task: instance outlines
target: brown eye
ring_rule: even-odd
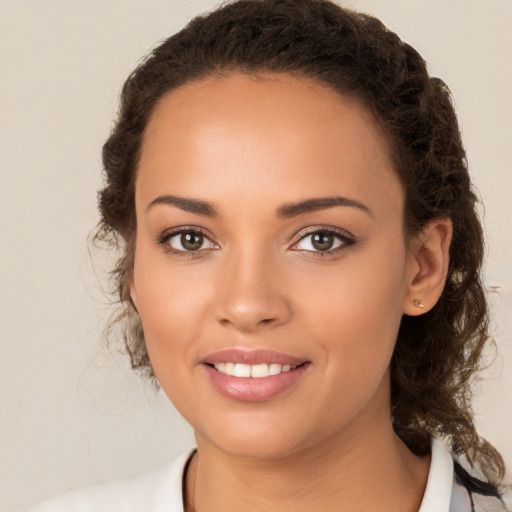
[[[332,248],[335,242],[335,238],[332,234],[323,232],[318,232],[312,235],[311,243],[314,248],[319,251],[326,251]]]
[[[188,252],[197,251],[202,249],[213,248],[214,244],[204,235],[201,232],[192,230],[188,230],[179,232],[167,238],[167,244],[176,251],[183,252]]]
[[[200,249],[202,245],[204,240],[204,236],[200,233],[188,232],[181,235],[180,241],[183,248],[190,251],[194,251]]]
[[[329,230],[317,230],[304,235],[293,247],[294,250],[306,251],[315,253],[325,253],[329,252],[334,253],[337,249],[341,249],[346,246],[352,245],[354,240],[340,233]]]

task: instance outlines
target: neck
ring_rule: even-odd
[[[194,512],[269,511],[289,512],[299,510],[306,512],[354,512],[365,510],[384,510],[406,512],[416,512],[419,508],[426,484],[430,457],[415,457],[394,433],[390,424],[385,430],[381,425],[372,432],[366,431],[364,437],[356,435],[345,435],[335,439],[330,439],[297,453],[270,460],[246,459],[231,456],[197,436],[198,453],[190,465],[187,480],[187,502]]]

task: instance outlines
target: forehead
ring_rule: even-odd
[[[245,187],[253,198],[260,196],[275,197],[276,203],[297,200],[298,196],[331,195],[346,192],[361,197],[382,196],[382,189],[394,188],[395,200],[401,200],[401,189],[392,166],[387,134],[364,105],[357,99],[342,95],[333,89],[307,79],[278,74],[255,77],[242,74],[211,78],[187,84],[164,95],[155,108],[144,134],[136,190],[137,196],[149,201],[152,195],[167,193],[201,196],[222,200],[232,191],[238,193]]]

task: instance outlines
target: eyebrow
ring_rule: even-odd
[[[163,195],[156,198],[147,206],[146,211],[147,211],[159,204],[173,205],[185,211],[199,215],[210,217],[214,217],[218,215],[217,210],[213,204],[207,201],[170,195]]]
[[[316,211],[340,206],[357,208],[363,211],[373,218],[373,212],[364,204],[356,200],[339,196],[332,196],[328,197],[313,198],[295,203],[289,203],[282,206],[277,210],[277,216],[283,218],[290,218]]]
[[[332,196],[328,197],[312,198],[294,203],[288,203],[283,205],[276,210],[277,216],[281,218],[291,218],[312,212],[340,206],[357,208],[365,212],[373,218],[373,214],[370,208],[356,200],[340,196]],[[163,195],[156,198],[147,206],[146,211],[159,204],[173,205],[185,211],[199,215],[210,217],[215,217],[219,214],[216,208],[211,202],[190,198],[186,198],[173,195]]]

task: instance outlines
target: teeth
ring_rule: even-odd
[[[283,365],[274,363],[268,364],[260,364],[252,365],[227,362],[222,362],[213,364],[214,368],[221,373],[237,377],[243,377],[262,378],[283,373],[288,372],[292,369],[292,365]]]
[[[269,365],[267,364],[257,364],[259,365],[255,365],[251,366],[251,377],[256,378],[268,377],[269,375]]]
[[[235,365],[235,369],[234,376],[237,377],[250,377],[251,375],[251,366],[246,364],[237,364]]]
[[[273,363],[269,365],[269,374],[272,375],[276,375],[282,372],[282,365]]]

